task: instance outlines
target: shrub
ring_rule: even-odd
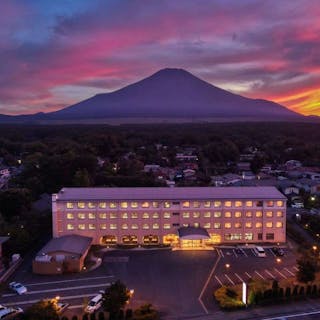
[[[96,316],[95,313],[91,313],[90,316],[90,320],[96,320]]]
[[[104,312],[100,311],[98,314],[98,320],[105,320],[105,317]]]
[[[291,288],[290,287],[286,287],[285,293],[285,297],[288,298],[292,297],[291,296]]]
[[[317,286],[315,283],[312,287],[312,293],[311,291],[312,296],[316,297],[317,295],[318,297],[318,293]]]
[[[88,314],[84,314],[82,318],[82,320],[89,320]]]
[[[312,286],[310,285],[308,285],[306,291],[306,295],[309,296],[311,295],[312,290]]]
[[[74,315],[71,320],[78,320],[78,319],[77,315]]]
[[[282,299],[284,296],[284,288],[280,287],[278,293],[278,297]]]
[[[299,295],[301,296],[305,294],[305,287],[303,286],[301,286],[299,291]]]
[[[228,288],[224,286],[215,291],[214,295],[219,304],[221,308],[229,310],[242,308],[245,306],[242,301],[238,300],[240,299],[232,298],[226,294],[228,293],[227,292]]]
[[[297,296],[298,295],[298,291],[299,287],[298,285],[295,285],[292,293],[292,296]]]
[[[60,319],[63,320],[67,320],[69,319],[65,316],[64,316]]]
[[[126,309],[125,318],[127,320],[128,320],[132,319],[133,315],[133,313],[132,309]]]

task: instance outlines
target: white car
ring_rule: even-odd
[[[103,296],[102,294],[98,294],[90,300],[85,309],[85,312],[88,313],[92,313],[96,311],[102,306],[103,300]]]
[[[0,319],[11,319],[15,318],[16,315],[19,314],[23,313],[23,309],[22,309],[18,307],[12,307],[8,308],[5,308],[0,310]]]
[[[13,282],[9,283],[9,285],[10,289],[14,290],[18,295],[21,295],[27,292],[27,288],[20,283],[16,282]]]

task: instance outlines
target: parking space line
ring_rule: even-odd
[[[248,257],[247,252],[246,254],[245,250],[243,250],[244,255],[247,257]]]
[[[252,276],[247,272],[244,273],[250,278],[248,279],[252,279]]]
[[[294,272],[293,274],[288,268],[284,268],[284,270],[285,270],[292,276],[294,276]]]
[[[236,272],[235,275],[241,282],[245,282],[244,281]]]
[[[223,285],[223,284],[220,279],[216,276],[215,277],[215,278],[222,287]]]
[[[251,251],[254,256],[256,256],[256,254],[254,250],[252,248]]]
[[[239,256],[237,255],[235,249],[233,249],[233,252],[236,258]]]
[[[225,257],[223,251],[220,249],[218,249],[220,253],[220,255],[224,258]]]
[[[269,249],[269,250],[274,257],[276,257],[276,256],[272,249]]]
[[[285,279],[287,279],[287,277],[276,268],[273,269],[281,276]]]
[[[255,270],[254,272],[264,280],[266,279],[259,273],[259,272]]]
[[[295,266],[292,268],[295,269],[296,271],[300,270]]]
[[[263,270],[266,271],[264,272],[268,274],[268,275],[272,277],[272,279],[275,279],[275,277],[272,273],[271,275],[271,271],[270,273],[267,269]]]
[[[232,285],[236,285],[235,284],[230,278],[227,274],[224,274],[227,279],[229,280]]]

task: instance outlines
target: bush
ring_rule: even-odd
[[[291,296],[291,288],[290,287],[286,287],[285,293],[285,297],[288,298],[292,297]]]
[[[245,307],[245,306],[241,300],[234,298],[229,297],[227,293],[228,291],[230,295],[230,292],[227,287],[223,286],[215,291],[214,295],[219,304],[222,309],[232,310],[233,309],[237,309]]]
[[[133,313],[132,309],[126,309],[125,319],[128,320],[132,319],[133,315]]]
[[[317,297],[318,295],[317,285],[315,283],[312,287],[312,291],[311,294],[313,297]]]
[[[105,320],[105,317],[104,312],[100,311],[98,314],[98,320]]]
[[[88,314],[84,314],[82,318],[82,320],[89,320],[89,318]]]
[[[299,287],[298,285],[295,285],[292,293],[292,296],[297,296],[298,295],[298,291]]]
[[[302,296],[305,294],[305,287],[303,286],[301,286],[299,291],[299,295]]]

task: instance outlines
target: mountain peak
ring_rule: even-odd
[[[170,76],[170,77],[178,75],[187,75],[195,77],[195,76],[190,73],[184,69],[180,68],[163,68],[165,69],[161,69],[152,75],[153,76],[157,75],[166,76]]]

